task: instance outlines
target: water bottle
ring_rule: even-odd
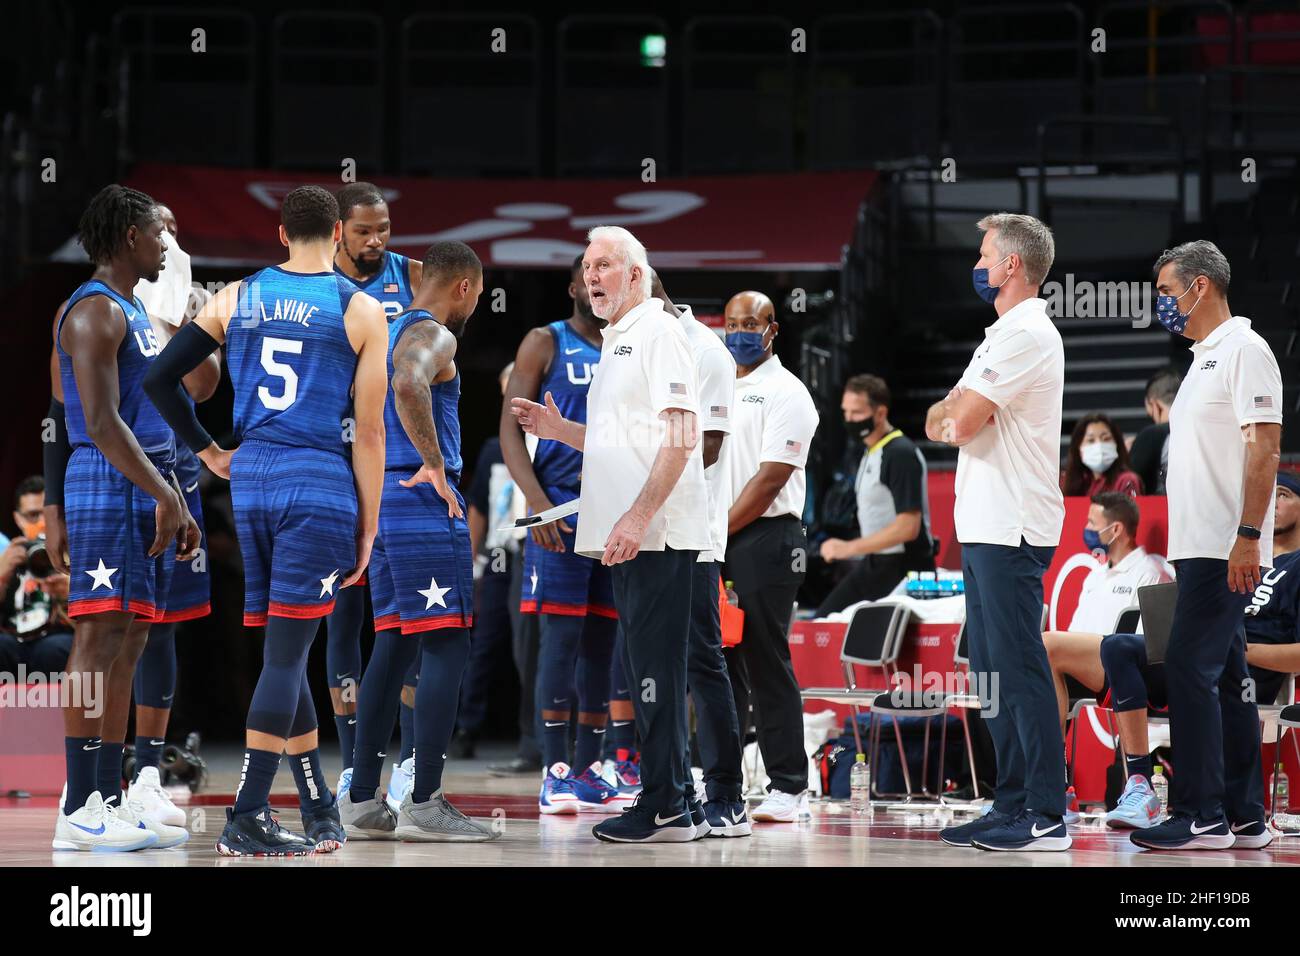
[[[1168,809],[1168,783],[1164,776],[1162,766],[1156,766],[1153,771],[1151,782],[1152,789],[1159,800],[1161,813],[1165,813]]]
[[[865,754],[858,753],[850,774],[850,804],[853,812],[860,815],[871,813],[870,792],[871,785],[870,776],[870,769],[867,763]]]
[[[1273,805],[1273,817],[1282,824],[1288,824],[1290,820],[1289,780],[1281,762],[1277,762],[1270,784],[1270,794],[1276,794],[1275,801]]]
[[[739,603],[738,596],[733,588],[734,581],[725,581],[725,594],[727,603],[734,607],[739,607]]]

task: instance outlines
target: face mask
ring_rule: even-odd
[[[767,350],[763,341],[766,333],[756,332],[733,332],[726,335],[726,345],[738,365],[749,366],[757,364],[763,357]]]
[[[1118,457],[1117,446],[1112,442],[1099,442],[1083,446],[1080,450],[1081,457],[1083,464],[1093,472],[1099,475],[1105,473],[1114,463]]]
[[[989,285],[990,268],[975,268],[972,272],[972,280],[975,291],[985,302],[991,305],[995,302],[1001,285],[994,287]],[[995,268],[1011,257],[1007,256],[992,268]]]
[[[1182,313],[1178,307],[1178,302],[1193,289],[1190,285],[1180,296],[1166,295],[1158,295],[1156,299],[1156,317],[1158,322],[1169,331],[1176,334],[1183,333],[1191,313],[1202,299],[1198,298],[1196,304],[1186,313]]]
[[[1085,527],[1083,533],[1083,538],[1086,548],[1091,552],[1099,552],[1104,555],[1108,554],[1109,544],[1113,543],[1114,539],[1109,543],[1104,542],[1101,537],[1101,532]]]
[[[846,423],[851,434],[858,443],[864,442],[876,426],[873,418],[868,418],[858,422]]]

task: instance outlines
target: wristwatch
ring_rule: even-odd
[[[1262,534],[1260,529],[1253,526],[1243,524],[1238,527],[1237,532],[1238,536],[1253,540],[1259,540]]]

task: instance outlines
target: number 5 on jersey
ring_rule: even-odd
[[[291,366],[282,362],[276,361],[276,353],[301,354],[303,343],[299,340],[289,340],[271,337],[262,339],[261,365],[270,376],[283,380],[284,386],[281,395],[273,395],[266,385],[259,386],[257,391],[259,399],[267,408],[277,411],[285,410],[293,404],[297,397],[298,375]]]

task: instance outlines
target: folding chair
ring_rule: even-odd
[[[1274,722],[1280,727],[1275,753],[1275,765],[1281,761],[1282,738],[1288,729],[1294,730],[1300,727],[1300,705],[1295,704],[1295,674],[1288,674],[1284,685],[1278,697],[1288,702],[1284,704],[1258,705],[1261,727]],[[1275,820],[1278,814],[1277,800],[1278,796],[1278,783],[1275,767],[1270,771],[1272,782],[1270,805],[1270,815]],[[1295,733],[1291,733],[1291,739],[1298,763],[1300,763],[1300,741]],[[1294,835],[1300,832],[1294,829],[1285,829],[1274,822],[1274,827],[1284,834]],[[1283,813],[1289,813],[1289,807],[1283,809]]]
[[[968,762],[970,766],[974,800],[980,800],[977,769],[968,717],[968,710],[980,710],[981,704],[978,695],[951,693],[945,696],[944,705],[945,715],[948,708],[956,708],[962,723]],[[962,666],[969,679],[969,651],[966,625],[964,620],[955,646],[953,662],[953,673],[957,672],[958,665]],[[946,745],[946,733],[947,723],[945,718],[941,726],[941,742],[939,776],[942,785]],[[940,804],[948,802],[941,791],[939,798]]]
[[[815,687],[801,690],[800,695],[803,700],[814,699],[849,705],[852,709],[854,738],[857,753],[863,753],[858,722],[860,708],[865,706],[870,710],[873,703],[885,690],[881,688],[861,688],[857,686],[854,664],[884,670],[887,685],[892,682],[892,675],[897,673],[897,661],[911,612],[901,605],[865,602],[853,612],[846,630],[840,656],[844,675],[844,687]],[[895,730],[901,755],[903,751],[901,732],[895,721]],[[905,781],[910,791],[910,782],[904,756],[903,763]]]

